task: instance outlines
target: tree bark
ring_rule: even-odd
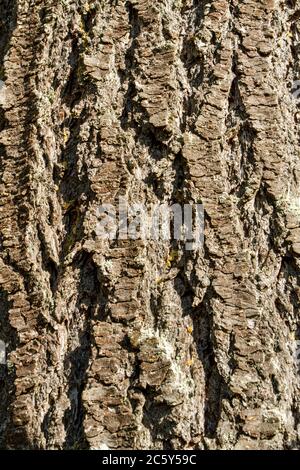
[[[127,0],[0,0],[1,29],[0,212],[0,340],[6,344],[7,362],[0,366],[0,447],[7,449],[273,449],[299,448],[300,430],[299,372],[296,354],[299,335],[300,175],[299,152],[299,106],[291,85],[300,77],[299,52],[300,1],[256,0]],[[132,203],[154,204],[203,203],[205,211],[205,239],[203,247],[189,251],[174,241],[104,240],[97,237],[98,209],[103,202],[116,205],[120,195]]]

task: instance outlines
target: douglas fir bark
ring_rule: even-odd
[[[299,277],[300,234],[299,93],[291,88],[299,78],[300,1],[258,0],[1,0],[0,83],[0,341],[6,345],[6,364],[0,365],[0,447],[6,449],[267,449],[299,448],[300,428],[299,374],[296,354],[299,329],[300,282]],[[130,203],[157,204],[204,204],[205,213],[205,245],[189,252],[180,241],[104,240],[97,236],[98,208],[103,203],[117,205],[120,195]]]

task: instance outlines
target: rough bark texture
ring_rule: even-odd
[[[295,359],[299,325],[300,280],[299,113],[290,88],[299,77],[300,1],[256,0],[158,0],[1,0],[0,79],[5,83],[1,90],[0,141],[0,339],[7,343],[7,364],[0,366],[0,447],[12,449],[270,449],[299,448],[300,430],[299,373]],[[189,252],[168,242],[104,241],[96,237],[97,209],[102,202],[115,203],[120,195],[144,203],[203,202],[205,209],[205,241],[203,249]]]

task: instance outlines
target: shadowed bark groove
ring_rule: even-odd
[[[77,0],[2,0],[0,7],[1,30],[0,58],[0,340],[6,342],[7,364],[0,366],[0,448],[11,449],[278,449],[299,448],[300,431],[299,366],[295,357],[299,332],[300,283],[299,278],[300,228],[299,102],[292,93],[293,82],[300,79],[299,54],[299,2],[221,0],[205,1],[181,0],[96,0],[88,2]],[[97,237],[98,209],[101,203],[117,204],[121,195],[130,203],[205,204],[205,242],[199,250],[185,251],[183,242],[127,240],[104,240]]]

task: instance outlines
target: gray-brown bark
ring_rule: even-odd
[[[0,339],[7,344],[7,365],[1,367],[0,438],[1,448],[60,449],[64,448],[181,449],[278,449],[299,447],[299,377],[295,355],[299,325],[299,298],[300,213],[299,118],[290,86],[299,78],[299,1],[101,0],[1,0],[1,90],[0,233]],[[96,237],[97,209],[102,202],[116,203],[120,194],[132,202],[154,203],[203,202],[205,209],[205,242],[202,250],[186,251],[168,242],[104,241]]]

